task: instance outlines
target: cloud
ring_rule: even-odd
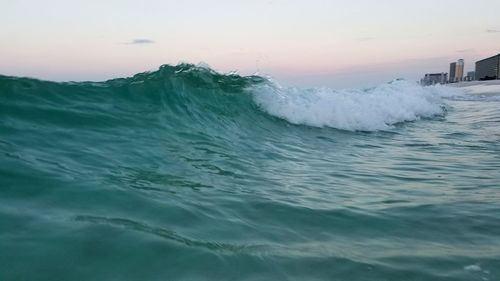
[[[465,53],[472,52],[475,50],[472,48],[468,48],[470,49],[464,49],[458,50],[455,52],[461,53]]]
[[[123,44],[130,45],[138,45],[147,44],[151,44],[155,43],[154,41],[150,39],[141,38],[139,39],[134,39],[128,42],[127,42]]]
[[[489,29],[485,31],[488,33],[500,33],[500,30],[494,29]]]

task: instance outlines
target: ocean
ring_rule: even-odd
[[[303,89],[280,86],[267,78],[219,73],[202,66],[182,64],[175,66],[164,65],[159,70],[101,82],[50,82],[27,78],[0,76],[0,280],[350,280],[500,280],[500,86],[479,84],[468,87],[420,86],[413,82],[397,80],[371,88],[338,90],[323,88]]]

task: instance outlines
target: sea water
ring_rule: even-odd
[[[162,67],[157,71],[104,82],[57,83],[26,78],[0,76],[0,280],[466,280],[500,280],[500,89],[477,85],[469,88],[425,87],[406,81],[395,81],[367,89],[347,90],[285,88],[259,76],[224,75],[203,67],[184,64]]]

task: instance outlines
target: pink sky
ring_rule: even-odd
[[[500,1],[485,0],[478,5],[468,1],[341,1],[314,0],[310,1],[228,1],[167,1],[68,1],[58,0],[38,1],[21,0],[4,3],[0,15],[0,71],[3,75],[29,76],[52,80],[99,80],[132,75],[138,72],[157,69],[162,64],[192,63],[205,62],[218,71],[237,70],[244,74],[260,73],[274,77],[283,84],[306,86],[350,87],[375,85],[399,77],[416,80],[428,72],[447,72],[450,61],[465,58],[466,70],[473,70],[474,61],[500,53]]]

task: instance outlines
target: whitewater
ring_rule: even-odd
[[[411,81],[396,80],[370,88],[337,90],[319,87],[306,89],[282,86],[266,77],[219,73],[205,66],[165,65],[158,70],[100,82],[54,82],[20,77],[0,76],[0,280],[498,280],[500,276],[500,110],[500,87],[493,82],[463,84],[458,87],[440,86],[423,87]]]

